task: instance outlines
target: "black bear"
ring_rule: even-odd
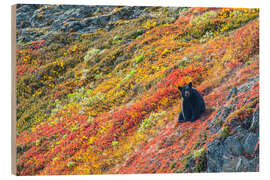
[[[180,90],[182,98],[182,109],[179,115],[178,120],[179,122],[186,121],[192,121],[192,122],[199,118],[201,114],[205,111],[205,105],[204,101],[202,97],[198,91],[192,87],[192,82],[189,83],[189,84],[183,87],[178,87],[179,91]]]

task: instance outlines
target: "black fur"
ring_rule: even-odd
[[[199,92],[194,88],[192,87],[192,83],[190,82],[189,84],[183,87],[178,87],[179,91],[180,90],[182,98],[182,109],[180,113],[179,114],[178,120],[179,122],[188,121],[192,121],[192,122],[198,119],[200,116],[205,110],[205,104],[203,99]]]

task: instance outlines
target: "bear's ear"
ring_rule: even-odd
[[[192,86],[192,83],[191,81],[188,85],[191,89]]]
[[[179,85],[178,89],[182,92],[183,87],[180,87]]]

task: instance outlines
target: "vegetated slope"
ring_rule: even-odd
[[[90,18],[92,23],[76,28],[53,31],[49,23],[43,28],[25,27],[23,31],[49,34],[49,38],[44,41],[41,36],[31,36],[30,42],[26,42],[19,30],[17,35],[21,38],[17,51],[17,175],[74,174],[129,173],[213,172],[230,171],[258,171],[259,149],[259,32],[258,9],[201,8],[119,7],[102,8],[94,7],[93,13],[75,21],[84,22],[86,18]],[[178,123],[177,118],[180,111],[181,100],[177,87],[184,85],[192,80],[195,88],[204,96],[207,111],[195,122]],[[111,27],[98,26],[87,35],[87,26],[94,26],[94,20],[103,17],[102,12],[112,11],[105,20]],[[57,6],[40,6],[34,12],[45,13],[49,10],[58,10]],[[74,7],[61,10],[73,14]],[[68,27],[72,20],[65,20],[64,26]],[[66,30],[74,32],[66,35]],[[52,16],[59,17],[55,11]]]

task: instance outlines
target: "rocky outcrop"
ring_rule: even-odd
[[[98,28],[105,28],[105,30],[110,31],[114,26],[112,23],[122,19],[129,19],[138,18],[139,16],[143,16],[148,13],[146,7],[129,7],[107,6],[86,6],[64,5],[30,5],[17,5],[16,28],[17,26],[17,42],[26,42],[40,40],[45,40],[49,39],[51,35],[55,34],[58,32],[66,32],[89,33],[95,32]]]
[[[257,107],[255,112],[251,115],[244,119],[240,120],[239,118],[231,121],[228,125],[234,132],[231,136],[228,132],[228,134],[222,134],[222,124],[225,123],[231,113],[234,113],[235,109],[235,104],[231,104],[230,106],[226,106],[219,110],[210,127],[210,132],[214,133],[221,132],[220,138],[215,140],[208,145],[207,150],[207,168],[206,172],[254,172],[259,170],[259,108]],[[228,96],[227,99],[234,98],[232,102],[238,101],[236,95],[249,91],[252,86],[258,81],[258,77],[250,80],[249,82],[242,85],[239,88],[233,87]],[[247,100],[243,105],[247,105],[251,101]],[[256,106],[257,104],[252,105]]]

